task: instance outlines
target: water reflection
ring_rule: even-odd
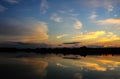
[[[37,55],[39,54],[32,56],[20,57],[16,57],[16,56],[11,54],[11,56],[5,57],[0,57],[0,73],[2,78],[3,76],[3,79],[39,79],[119,79],[120,75],[120,56],[108,56],[104,55],[100,56],[92,56],[82,57],[78,55],[79,56],[69,55],[66,56],[62,55],[49,54],[47,55]],[[65,57],[67,58],[64,58]],[[80,59],[77,59],[78,58]]]
[[[37,58],[22,58],[18,59],[14,59],[17,60],[22,63],[29,65],[33,67],[33,70],[31,71],[35,71],[33,72],[37,74],[40,75],[40,77],[44,78],[45,77],[47,72],[46,71],[47,65],[48,67],[48,62],[44,60],[46,59]]]

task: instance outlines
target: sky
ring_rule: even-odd
[[[93,46],[114,47],[120,47],[120,4],[120,0],[0,0],[0,43],[7,42],[15,42],[30,43],[43,44],[43,43],[57,47],[62,46],[62,47],[67,46],[67,47],[72,46],[74,44],[78,46]]]

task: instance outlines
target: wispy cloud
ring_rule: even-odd
[[[62,22],[63,20],[63,18],[59,17],[58,14],[54,13],[55,14],[51,14],[53,15],[49,18],[52,20],[56,22]]]
[[[120,27],[120,18],[107,18],[109,19],[98,20],[94,21],[99,25],[104,26],[106,26],[104,27],[110,30],[112,30],[119,31],[120,29],[119,25]]]
[[[97,16],[96,12],[92,12],[91,16],[90,17],[91,20],[95,20],[98,15]]]
[[[47,0],[41,0],[40,6],[40,10],[42,14],[45,14],[47,11],[49,7],[49,4]]]
[[[5,1],[10,3],[13,4],[19,3],[20,0],[5,0]]]
[[[60,39],[64,37],[68,36],[68,34],[61,34],[63,35],[59,35],[55,38]]]
[[[1,5],[0,6],[0,12],[2,12],[6,10],[7,8]]]
[[[73,25],[75,29],[81,29],[83,25],[81,21],[76,19],[75,18],[75,22],[74,25]]]
[[[84,2],[86,3],[85,4],[90,7],[97,9],[98,8],[103,8],[107,10],[105,11],[112,12],[114,9],[114,5],[120,3],[120,1],[118,0],[115,1],[111,0],[88,0]]]
[[[58,10],[59,13],[65,14],[68,13],[64,10]]]
[[[74,12],[74,9],[69,9],[71,10],[59,10],[58,12],[62,14],[64,14],[70,16],[75,17],[81,14]]]
[[[108,12],[112,12],[114,8],[114,6],[112,5],[108,5],[108,6],[107,10],[108,8]]]

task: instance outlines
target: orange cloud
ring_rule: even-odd
[[[39,44],[40,41],[48,39],[48,37],[49,37],[47,33],[48,29],[46,24],[44,23],[39,23],[32,26],[34,27],[31,32],[33,33],[31,34],[26,36],[22,36],[21,39],[17,39],[20,41],[25,42],[33,42],[37,43],[38,42]]]
[[[100,37],[106,34],[106,32],[104,31],[97,31],[95,32],[90,32],[86,34],[80,33],[79,35],[72,37],[72,40],[76,40],[77,42],[77,40],[81,41],[85,40],[83,41],[88,40],[95,39]]]
[[[60,39],[66,36],[68,36],[68,34],[64,34],[56,36],[57,39]]]
[[[116,41],[105,42],[103,43],[104,47],[120,47],[120,42],[119,44],[120,40],[114,40]]]
[[[100,45],[104,46],[105,47],[120,47],[120,42],[119,44],[120,38],[118,35],[117,35],[111,32],[108,32],[105,36],[97,40],[96,41],[97,44]]]
[[[98,40],[100,42],[108,42],[118,40],[120,40],[120,37],[119,37],[111,32],[107,32],[109,33],[104,37]]]
[[[72,38],[71,40],[74,41],[78,41],[82,42],[81,45],[89,45],[93,44],[95,45],[99,45],[102,46],[100,45],[105,46],[110,46],[115,45],[113,46],[117,45],[120,46],[119,42],[117,41],[120,40],[120,37],[112,32],[101,31],[97,31],[95,32],[90,32],[85,34],[81,33],[80,34],[73,37]]]
[[[104,24],[110,25],[108,24],[120,24],[120,18],[110,18],[108,19],[103,20],[99,20],[96,22],[103,25]]]

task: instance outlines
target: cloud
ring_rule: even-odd
[[[41,0],[40,6],[40,10],[42,14],[45,14],[49,8],[49,4],[47,0]]]
[[[92,12],[92,15],[90,17],[91,20],[95,20],[98,15],[97,16],[96,12]]]
[[[120,40],[120,36],[117,35],[111,32],[107,32],[109,33],[105,33],[107,34],[103,37],[96,40],[96,43],[99,45],[101,45],[105,47],[120,47],[120,43],[119,42]],[[95,41],[94,40],[94,42],[95,42]]]
[[[108,32],[105,36],[98,40],[100,42],[108,42],[118,40],[120,40],[120,37],[115,34],[111,32]]]
[[[39,48],[37,47],[42,48],[47,48],[52,46],[52,45],[44,43],[30,43],[16,42],[12,42],[6,41],[4,42],[0,42],[0,47],[9,47],[22,48]]]
[[[87,0],[86,2],[85,0],[85,5],[87,5],[89,7],[95,8],[95,9],[99,8],[103,8],[107,10],[109,12],[113,11],[114,7],[114,5],[119,4],[120,2],[119,0],[114,1],[112,0],[99,0],[101,1],[97,0]]]
[[[97,23],[100,24],[105,25],[108,24],[106,25],[113,24],[120,24],[120,18],[108,18],[110,19],[98,20]]]
[[[57,12],[64,14],[68,13],[64,10],[60,10]]]
[[[115,14],[114,16],[117,17],[119,15]]]
[[[0,12],[2,12],[6,10],[7,8],[1,5],[0,6]]]
[[[20,0],[5,0],[5,1],[10,3],[13,4],[19,3]]]
[[[111,41],[104,43],[104,47],[120,47],[120,42],[119,44],[120,40],[120,39],[118,40]]]
[[[112,30],[119,31],[120,29],[120,18],[107,18],[109,19],[98,20],[94,22],[98,24],[98,25],[102,25],[103,26],[104,25],[107,29]]]
[[[112,12],[114,8],[113,5],[108,5],[108,12]]]
[[[10,19],[10,20],[3,23],[0,23],[0,40],[3,41],[7,41],[22,42],[40,42],[40,41],[48,39],[48,33],[47,35],[48,29],[48,27],[46,23],[44,22],[38,21],[34,20],[36,21],[32,21],[28,20],[30,21],[26,21],[16,20]]]
[[[90,6],[88,7],[92,7],[96,8],[106,6],[105,4],[107,3],[108,4],[106,1],[107,0],[100,0],[102,1],[96,0],[89,0],[85,1],[86,3],[86,5]],[[103,2],[102,3],[102,4],[99,3]]]
[[[78,44],[82,42],[65,42],[67,43],[62,43],[65,44]]]
[[[118,35],[113,33],[113,32],[99,31],[97,31],[95,32],[81,33],[73,37],[72,37],[71,41],[81,41],[81,45],[89,45],[93,44],[99,46],[105,46],[103,47],[110,46],[116,46],[114,45],[119,46],[120,44],[119,43],[120,39],[120,35],[119,37]]]
[[[97,31],[95,32],[90,32],[85,34],[81,33],[79,35],[72,37],[72,40],[77,40],[75,41],[79,40],[83,41],[84,40],[89,40],[98,38],[106,34],[106,32],[104,31]]]
[[[75,13],[69,13],[69,15],[75,17],[80,15],[81,14]]]
[[[75,29],[81,29],[83,25],[82,22],[76,19],[75,24],[73,25]]]
[[[60,39],[64,37],[68,36],[68,34],[63,34],[58,36],[55,38]]]
[[[69,16],[73,16],[74,17],[80,15],[79,13],[74,12],[74,9],[69,9],[71,10],[58,10],[59,13],[64,14]]]
[[[64,20],[55,13],[51,15],[53,16],[50,17],[50,19],[56,22],[62,22]]]

